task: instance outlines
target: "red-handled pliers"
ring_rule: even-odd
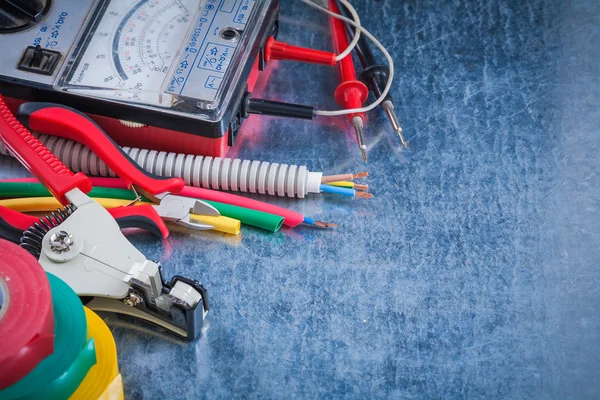
[[[190,219],[190,214],[198,214],[210,216],[220,216],[219,211],[207,203],[202,201],[175,195],[184,188],[184,181],[179,178],[164,177],[150,173],[143,169],[134,161],[92,120],[84,114],[72,108],[52,103],[31,102],[22,104],[19,108],[17,114],[20,121],[31,130],[38,133],[72,140],[81,143],[94,153],[126,183],[128,187],[143,195],[149,200],[157,204],[163,218],[194,229],[210,229],[210,227]]]
[[[151,174],[142,169],[126,154],[119,147],[95,122],[83,114],[71,108],[51,103],[25,103],[19,107],[18,115],[21,120],[31,131],[76,141],[86,146],[111,168],[117,176],[124,180],[128,187],[134,187],[144,193],[155,196],[164,193],[178,193],[184,188],[184,181],[179,178],[162,177]],[[39,181],[48,183],[53,194],[63,204],[69,203],[65,196],[72,189],[76,186],[81,190],[87,193],[91,190],[91,184],[85,175],[78,173],[68,180],[57,182],[52,175],[65,175],[64,166],[58,167],[53,164],[57,162],[62,163],[54,157],[51,161],[46,160],[46,155],[42,153],[36,153],[40,157],[31,157],[32,162],[31,169],[37,172]],[[30,152],[34,152],[38,149],[36,142],[42,145],[31,133],[27,141],[33,145]],[[43,164],[49,165],[55,172],[49,171]]]

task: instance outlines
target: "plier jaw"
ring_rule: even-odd
[[[135,188],[135,191],[141,193],[145,197],[156,203],[154,207],[163,220],[172,222],[190,229],[197,230],[210,230],[215,228],[211,225],[205,224],[192,218],[192,215],[204,215],[213,217],[217,217],[221,215],[219,211],[211,205],[203,201],[175,195],[167,192],[155,195],[151,195],[141,188]]]

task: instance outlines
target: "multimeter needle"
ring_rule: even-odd
[[[367,160],[367,147],[365,143],[364,136],[364,127],[362,118],[359,116],[354,116],[352,119],[352,124],[354,128],[356,135],[358,146],[361,152],[363,158],[365,162],[369,161]]]
[[[398,135],[403,146],[407,149],[407,142],[406,142],[403,134],[403,130],[400,124],[394,111],[394,106],[392,101],[387,100],[382,103],[382,107],[383,107],[391,123],[394,130]]]

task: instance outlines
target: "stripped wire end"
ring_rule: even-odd
[[[368,191],[369,187],[369,185],[367,184],[354,184],[354,189],[358,191]]]
[[[363,192],[358,192],[358,190],[355,194],[355,197],[368,199],[373,198],[373,195],[371,193]]]
[[[135,187],[135,185],[131,185],[131,190],[134,194],[135,198],[125,205],[125,207],[128,207],[133,205],[137,203],[142,201],[142,197],[141,196],[138,192]]]
[[[358,172],[360,173],[352,174],[341,174],[335,175],[323,176],[321,181],[322,183],[326,183],[344,181],[351,181],[355,179],[365,178],[369,176],[369,172]]]
[[[309,225],[314,226],[325,229],[339,226],[337,225],[339,224],[320,221],[316,221],[310,218],[306,217],[304,219],[304,223]]]
[[[321,228],[329,228],[338,227],[338,225],[337,223],[333,223],[318,221],[314,221],[314,225]]]

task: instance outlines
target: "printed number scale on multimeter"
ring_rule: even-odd
[[[88,113],[122,145],[221,156],[232,142],[241,122],[239,108],[245,93],[254,85],[260,49],[276,29],[277,0],[12,0],[0,3],[0,45],[3,55],[0,67],[1,92],[17,101],[30,100],[59,102]]]

